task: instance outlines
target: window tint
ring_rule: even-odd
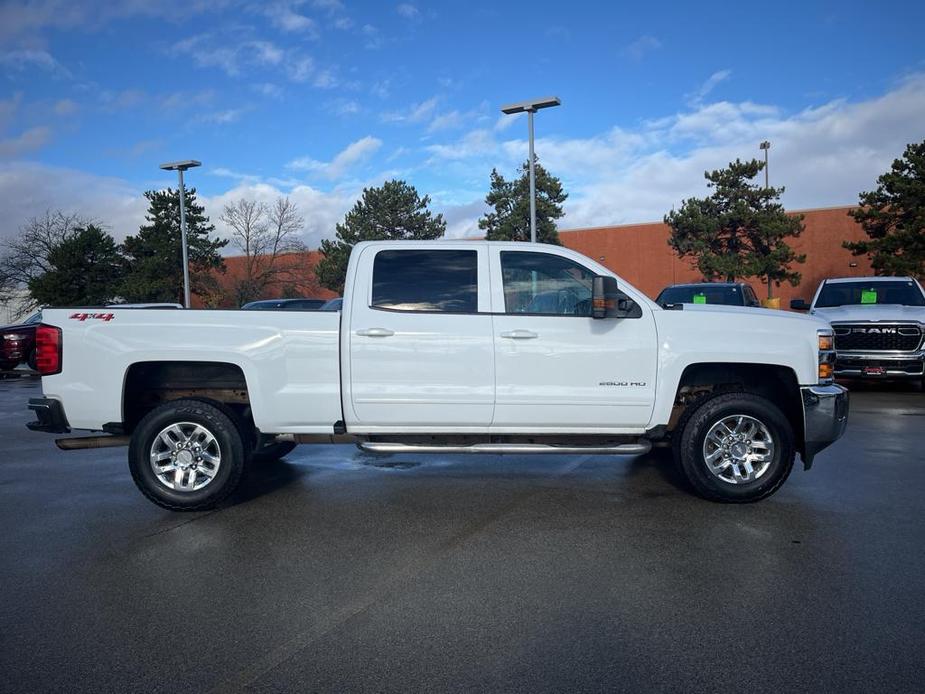
[[[869,304],[895,304],[911,306],[925,306],[925,298],[915,283],[910,280],[882,281],[867,282],[861,281],[855,282],[840,282],[828,283],[824,285],[814,307],[832,307],[844,305]]]
[[[478,312],[478,291],[477,250],[397,250],[378,252],[375,258],[373,272],[372,307],[396,310],[467,313]]]
[[[756,307],[760,306],[760,302],[757,297],[753,289],[749,286],[745,286],[744,290],[747,300],[745,305]]]
[[[295,300],[285,302],[281,307],[287,310],[314,310],[318,309],[325,304],[325,300]]]
[[[744,306],[742,294],[738,286],[715,286],[708,284],[677,286],[664,289],[655,300],[662,306],[673,304],[710,304]]]
[[[520,313],[554,315],[591,316],[591,298],[594,273],[573,261],[556,255],[533,252],[501,252],[501,262],[506,314]]]

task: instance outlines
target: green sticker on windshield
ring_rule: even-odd
[[[700,293],[693,295],[693,304],[707,304],[706,294]]]
[[[877,304],[877,292],[874,290],[862,290],[861,295],[861,304]]]

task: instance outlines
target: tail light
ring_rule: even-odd
[[[36,368],[40,375],[47,376],[60,373],[62,369],[62,332],[60,328],[40,323],[36,330]]]

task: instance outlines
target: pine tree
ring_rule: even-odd
[[[91,306],[109,303],[117,296],[122,268],[122,260],[116,244],[111,236],[96,226],[91,224],[58,243],[47,255],[48,270],[28,282],[29,291],[37,304],[49,306]]]
[[[767,281],[769,298],[772,281],[780,285],[783,280],[797,286],[801,278],[800,273],[790,269],[791,264],[805,262],[805,255],[797,255],[785,240],[798,236],[803,230],[802,215],[788,215],[778,200],[785,188],[764,187],[750,183],[765,166],[758,159],[745,162],[737,160],[726,168],[704,174],[714,192],[707,198],[683,200],[680,210],[672,210],[663,220],[672,228],[668,242],[680,257],[689,257],[706,280],[762,277]]]
[[[902,158],[894,160],[890,170],[878,178],[877,190],[860,193],[860,208],[848,212],[864,229],[870,240],[842,243],[854,256],[869,255],[872,267],[880,275],[911,276],[920,279],[925,278],[925,141],[908,145]]]
[[[178,190],[168,189],[164,191],[149,191],[144,194],[150,203],[146,218],[147,223],[141,226],[137,235],[127,237],[122,246],[126,261],[126,271],[119,293],[128,302],[172,302],[183,303],[184,295],[179,204]],[[189,268],[191,293],[206,295],[215,293],[216,283],[210,272],[214,270],[224,271],[224,262],[219,251],[229,242],[210,236],[215,228],[204,214],[204,207],[196,202],[196,189],[189,189],[185,194]]]
[[[490,190],[484,201],[493,209],[479,220],[479,228],[486,232],[485,238],[489,240],[530,241],[530,207],[529,162],[522,164],[520,177],[509,182],[494,168],[491,173]],[[568,196],[564,191],[560,180],[550,174],[535,159],[536,215],[536,237],[538,242],[561,245],[555,221],[564,215],[562,205]]]
[[[323,286],[342,294],[350,252],[355,244],[362,241],[398,239],[434,239],[442,237],[446,230],[446,223],[442,214],[433,215],[429,209],[430,199],[427,195],[421,197],[415,188],[402,180],[391,180],[378,187],[364,189],[361,198],[345,216],[344,221],[336,226],[336,239],[322,241],[320,250],[323,257],[316,267],[316,273]]]

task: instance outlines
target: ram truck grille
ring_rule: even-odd
[[[922,341],[922,328],[913,324],[839,324],[833,325],[835,336],[835,351],[862,351],[866,352],[893,351],[911,352],[916,350]]]

